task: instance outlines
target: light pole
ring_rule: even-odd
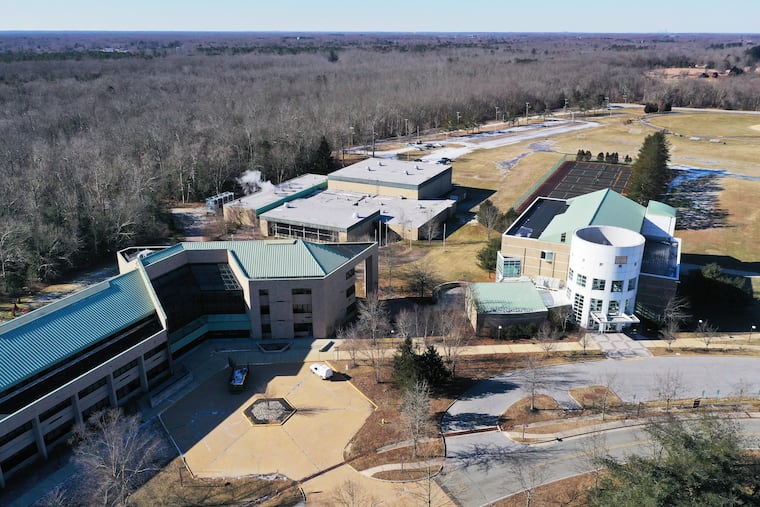
[[[526,126],[528,123],[528,112],[530,107],[530,103],[528,102],[526,102],[526,114],[525,112],[526,118]]]
[[[461,116],[460,112],[458,111],[456,112],[457,124],[457,130],[459,130],[459,124]]]
[[[499,114],[499,108],[497,105],[495,108],[495,121],[498,122]]]
[[[498,325],[498,339],[500,340],[502,328],[502,325]]]
[[[605,96],[606,106],[609,112],[610,117],[611,115],[610,99],[609,96]]]
[[[564,98],[564,114],[566,115],[569,100],[568,98]]]
[[[405,135],[408,139],[409,134],[408,127],[408,119],[406,118],[404,119],[405,125]]]
[[[756,326],[751,324],[750,331],[748,339],[748,343],[751,342],[752,334],[756,329]]]

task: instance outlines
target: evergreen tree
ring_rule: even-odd
[[[423,379],[429,385],[434,386],[439,385],[449,378],[449,372],[446,367],[442,358],[435,347],[429,346],[425,352],[417,357],[417,377]]]
[[[663,194],[672,178],[672,172],[668,166],[669,156],[669,147],[664,132],[656,132],[645,139],[638,156],[632,167],[632,174],[629,186],[628,197],[646,207],[649,200],[656,200]]]
[[[495,269],[497,254],[501,246],[501,237],[497,237],[489,240],[486,245],[477,254],[477,265],[486,271],[490,272]]]
[[[312,156],[310,167],[312,173],[325,175],[333,171],[335,162],[332,156],[332,150],[325,136],[322,136],[318,146]]]
[[[393,368],[392,377],[395,384],[400,390],[405,390],[414,385],[417,380],[417,355],[414,351],[411,337],[407,336],[403,342],[399,346],[396,353],[393,358],[392,365]]]

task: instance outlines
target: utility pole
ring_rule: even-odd
[[[495,108],[495,121],[498,122],[499,116],[499,108],[497,105]]]
[[[405,125],[405,135],[408,139],[409,134],[408,125],[408,118],[406,118],[404,119]]]
[[[526,102],[526,126],[528,123],[528,112],[530,107],[530,103],[528,102]]]
[[[372,130],[372,156],[374,159],[375,153],[375,129],[373,125]]]
[[[569,100],[570,99],[566,98],[564,100],[564,112],[566,116],[567,108],[568,104]]]
[[[457,122],[457,130],[459,130],[459,124],[461,116],[460,112],[458,111],[456,112]]]

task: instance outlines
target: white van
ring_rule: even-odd
[[[333,371],[330,367],[323,363],[317,363],[310,366],[310,370],[324,380],[330,379],[333,375]]]

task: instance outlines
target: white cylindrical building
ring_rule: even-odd
[[[633,314],[635,306],[636,294],[644,249],[645,238],[639,233],[619,227],[607,226],[591,226],[576,230],[572,238],[567,281],[567,294],[572,304],[573,320],[581,326],[590,329],[597,329],[602,332],[614,330],[618,331],[628,325],[640,322]]]

